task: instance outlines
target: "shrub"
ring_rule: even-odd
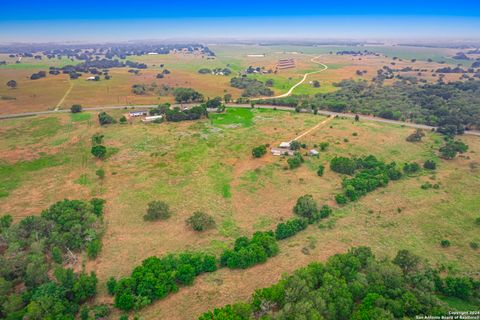
[[[169,210],[169,205],[162,201],[153,201],[149,203],[148,204],[147,213],[143,218],[147,221],[165,220],[169,218],[171,215],[170,208]]]
[[[119,120],[119,122],[122,124],[124,124],[128,121],[127,120],[125,116],[121,116]]]
[[[327,147],[328,149],[329,143],[327,142],[321,142],[319,145],[321,151],[326,151]]]
[[[425,135],[425,134],[422,129],[416,129],[416,131],[408,136],[406,139],[406,141],[411,142],[417,142],[421,141],[421,140]]]
[[[293,209],[294,213],[304,218],[308,219],[309,223],[312,223],[318,220],[320,217],[318,209],[317,204],[311,195],[307,194],[298,198],[296,204]]]
[[[110,307],[106,304],[100,304],[102,305],[97,305],[92,308],[94,315],[95,319],[101,319],[105,318],[105,319],[109,316],[111,312]]]
[[[335,197],[335,199],[337,203],[342,205],[347,203],[347,197],[345,195],[341,194],[337,194]]]
[[[195,211],[193,215],[188,218],[186,222],[193,230],[198,231],[203,231],[211,228],[215,226],[215,222],[212,216],[200,211]]]
[[[472,241],[474,242],[470,242],[470,244],[469,244],[471,248],[475,250],[479,248],[480,246],[478,242]]]
[[[424,163],[423,167],[426,169],[431,170],[435,170],[436,168],[436,163],[432,160],[426,160]]]
[[[113,296],[115,293],[116,288],[117,284],[117,282],[115,278],[114,277],[110,277],[107,281],[106,286],[107,284],[107,289],[109,294]]]
[[[332,210],[328,205],[324,205],[320,208],[319,213],[319,215],[321,219],[325,218],[331,215],[332,211]]]
[[[293,150],[299,150],[301,147],[301,143],[295,140],[294,140],[290,142],[290,149]]]
[[[98,145],[102,144],[104,136],[104,135],[99,133],[95,133],[92,137],[91,139],[92,143],[92,145]]]
[[[96,158],[100,159],[104,159],[106,155],[107,151],[107,149],[105,146],[101,145],[96,145],[91,148],[91,154],[95,156]]]
[[[259,158],[266,154],[267,150],[267,149],[265,145],[259,145],[261,146],[254,147],[252,150],[252,156],[256,158]]]
[[[475,219],[475,223],[478,225],[480,225],[480,217],[478,217]]]
[[[95,259],[98,255],[101,249],[101,241],[98,239],[94,239],[88,243],[87,246],[87,252],[88,258],[93,259]]]
[[[51,251],[52,259],[55,263],[61,264],[63,261],[62,252],[60,248],[56,246],[54,247],[53,247]]]
[[[308,224],[308,220],[301,218],[293,218],[284,223],[279,223],[276,228],[275,235],[277,240],[285,239],[286,238],[290,237],[303,230],[307,228]]]
[[[98,178],[103,179],[104,179],[105,175],[105,173],[104,169],[100,168],[101,169],[96,170],[96,172],[95,172]]]
[[[319,165],[318,169],[317,170],[317,175],[319,176],[323,176],[324,172],[324,167],[325,169],[324,165]]]
[[[445,247],[450,247],[451,244],[449,240],[445,239],[442,239],[440,243],[442,247],[447,248]]]
[[[78,104],[73,104],[75,105],[72,105],[70,109],[71,111],[71,113],[78,113],[82,112],[82,106]]]
[[[0,217],[0,230],[4,229],[8,229],[11,225],[13,220],[12,216],[7,214]]]
[[[417,172],[421,169],[419,164],[415,162],[411,162],[413,163],[405,163],[403,167],[403,171],[408,174],[412,173],[416,173]]]

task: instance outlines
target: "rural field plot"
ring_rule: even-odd
[[[404,140],[414,129],[394,125],[333,117],[300,140],[308,146],[303,153],[325,141],[329,146],[316,157],[305,156],[306,161],[297,169],[289,170],[286,157],[274,157],[269,153],[258,160],[251,157],[252,148],[261,144],[277,145],[282,141],[289,141],[328,118],[306,114],[271,110],[230,108],[223,114],[210,114],[209,118],[194,122],[169,123],[145,125],[139,122],[99,127],[96,113],[67,114],[1,121],[0,126],[0,212],[12,215],[16,221],[28,215],[37,214],[54,202],[66,198],[88,199],[95,196],[106,199],[106,226],[102,251],[97,259],[86,264],[86,269],[95,271],[99,279],[99,301],[111,302],[104,285],[108,278],[128,275],[146,257],[187,250],[217,253],[231,244],[236,237],[274,228],[276,224],[293,216],[292,208],[299,196],[310,193],[319,204],[330,204],[334,209],[331,217],[282,242],[279,255],[260,265],[244,270],[223,269],[199,277],[194,284],[138,312],[144,319],[193,319],[204,311],[249,297],[255,288],[271,285],[285,273],[358,245],[368,245],[378,257],[391,257],[400,249],[407,249],[452,272],[474,272],[480,261],[479,254],[468,246],[471,241],[480,242],[474,222],[480,203],[477,192],[480,186],[480,141],[477,137],[467,136],[459,138],[469,145],[469,151],[461,157],[448,161],[437,158],[437,151],[443,142],[441,136],[428,132],[422,142],[412,143]],[[334,195],[341,191],[342,176],[331,171],[328,162],[335,156],[363,156],[370,154],[384,161],[395,161],[400,165],[406,162],[432,159],[439,164],[435,172],[423,171],[408,178],[392,182],[355,202],[340,207],[334,203]],[[186,226],[185,220],[196,210],[206,211],[216,219],[216,229],[197,234]],[[150,222],[143,221],[147,203],[153,200],[162,200],[170,205],[174,215],[166,221]],[[91,138],[94,133],[103,133],[108,152],[106,160],[95,160],[90,153]],[[421,189],[425,182],[440,183],[440,189]],[[325,165],[325,174],[320,178],[315,172],[320,164]],[[107,173],[104,179],[98,178],[94,172],[101,167]],[[441,239],[449,239],[452,244],[449,248],[440,248]],[[125,110],[108,112],[118,119]]]
[[[11,58],[6,55],[0,55],[0,61],[5,60],[8,64],[0,66],[0,114],[27,112],[69,108],[73,104],[80,104],[85,107],[154,104],[174,101],[172,94],[160,94],[155,90],[149,91],[141,95],[132,94],[132,85],[141,84],[158,88],[165,86],[172,88],[183,87],[193,88],[203,94],[205,98],[222,97],[228,93],[234,100],[241,96],[243,90],[230,86],[230,79],[239,76],[249,67],[263,67],[265,71],[274,70],[279,59],[293,59],[296,67],[269,73],[248,74],[248,77],[262,81],[273,80],[272,89],[275,95],[284,94],[294,85],[300,81],[305,73],[320,70],[322,66],[310,60],[318,56],[317,61],[327,65],[328,69],[323,72],[310,75],[305,82],[293,90],[292,94],[307,94],[328,93],[338,89],[333,85],[345,79],[362,79],[370,81],[377,75],[377,71],[385,66],[395,69],[409,68],[426,70],[420,75],[415,71],[401,72],[405,76],[412,76],[429,81],[437,81],[438,77],[434,71],[444,66],[453,66],[467,62],[450,58],[456,53],[453,49],[380,46],[362,46],[358,47],[344,46],[300,46],[212,45],[212,49],[216,54],[215,59],[200,55],[177,53],[152,55],[130,56],[124,59],[146,64],[149,68],[139,70],[138,74],[128,72],[130,68],[115,68],[109,69],[110,80],[86,81],[88,74],[71,81],[66,73],[55,76],[49,74],[44,78],[31,81],[30,76],[36,72],[45,70],[48,74],[49,67],[60,67],[81,62],[66,58],[49,60],[45,57],[41,60],[25,57],[19,64],[14,62],[19,58]],[[198,73],[201,68],[213,69],[218,68],[228,68],[233,72],[227,76]],[[337,55],[336,51],[356,51],[367,50],[381,54],[379,56],[367,55],[361,56]],[[461,73],[446,73],[444,81],[454,81],[462,77]],[[4,85],[11,80],[15,80],[18,85],[13,89]],[[166,69],[171,72],[161,79],[157,75]],[[320,87],[312,87],[312,81],[320,81]],[[391,84],[395,80],[387,80],[386,84]],[[361,76],[356,71],[362,71]]]

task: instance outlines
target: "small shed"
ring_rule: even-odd
[[[309,150],[309,155],[312,156],[318,156],[319,154],[319,153],[316,149],[313,149]]]
[[[288,149],[290,148],[290,142],[281,142],[279,146],[279,148],[283,148]]]
[[[154,116],[146,116],[143,120],[142,118],[142,122],[146,123],[151,122],[152,122],[158,119],[162,119],[164,117],[161,115],[158,115]]]

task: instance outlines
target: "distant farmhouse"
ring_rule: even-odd
[[[281,142],[278,147],[279,148],[271,148],[272,155],[278,156],[285,155],[293,155],[294,153],[294,151],[290,149],[290,142]]]
[[[278,60],[277,65],[277,69],[280,70],[292,68],[295,68],[295,64],[294,59],[290,58],[288,59],[282,59]]]
[[[140,117],[145,116],[149,113],[147,111],[143,110],[139,111],[131,111],[128,113],[129,117]]]

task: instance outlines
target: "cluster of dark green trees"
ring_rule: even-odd
[[[439,149],[441,157],[448,160],[455,158],[458,153],[464,153],[469,150],[468,149],[468,145],[460,141],[452,139],[447,139],[445,145],[441,147]]]
[[[275,235],[277,240],[280,240],[288,238],[307,228],[308,226],[308,222],[306,219],[302,218],[293,218],[283,223],[279,223],[276,228]]]
[[[279,251],[279,248],[274,234],[271,230],[267,232],[255,232],[250,240],[245,236],[237,238],[233,249],[228,249],[223,252],[220,258],[220,264],[229,268],[234,269],[240,268],[245,269],[260,263],[266,262],[268,258],[277,255]]]
[[[184,285],[191,285],[196,277],[201,273],[217,271],[217,262],[215,256],[199,253],[192,253],[187,252],[176,255],[168,255],[161,258],[155,257],[151,257],[144,260],[141,265],[135,268],[130,277],[123,278],[118,281],[110,279],[108,285],[109,292],[115,295],[115,307],[126,311],[134,309],[139,309],[151,303],[156,300],[164,298],[170,293],[178,291],[179,286]]]
[[[206,106],[195,106],[188,109],[183,110],[183,111],[178,108],[170,109],[166,110],[166,115],[165,113],[166,119],[167,121],[176,122],[191,120],[197,120],[203,117],[208,117],[208,113],[205,107]]]
[[[261,157],[267,153],[267,149],[266,145],[259,145],[261,146],[254,147],[252,150],[252,156],[256,158],[260,158]]]
[[[294,152],[293,156],[288,158],[287,161],[287,163],[289,167],[289,169],[294,169],[300,167],[300,166],[304,161],[304,159],[300,153],[301,152]]]
[[[40,216],[28,216],[15,224],[11,224],[12,220],[2,216],[0,230],[0,318],[13,319],[73,319],[79,310],[79,306],[87,300],[95,295],[97,280],[95,274],[75,273],[70,269],[61,268],[62,263],[67,261],[71,262],[77,259],[76,254],[86,249],[89,258],[95,258],[100,251],[103,220],[104,200],[94,198],[90,201],[70,200],[64,200],[56,203],[42,212]]]
[[[203,102],[204,98],[204,96],[200,93],[191,88],[175,88],[173,92],[174,97],[176,102],[179,103],[199,102]]]
[[[256,79],[246,77],[245,75],[241,77],[233,77],[230,82],[231,86],[236,88],[243,89],[242,96],[244,97],[267,96],[271,96],[275,93],[262,82]]]
[[[298,270],[292,275],[284,278],[271,287],[256,290],[248,303],[239,303],[210,311],[200,316],[198,320],[246,320],[254,318],[267,320],[308,319],[331,319],[380,320],[412,318],[419,315],[432,316],[448,315],[449,307],[439,298],[443,296],[460,298],[473,304],[478,304],[480,297],[480,281],[465,277],[450,277],[442,278],[437,270],[433,269],[426,263],[422,263],[420,258],[406,250],[401,250],[393,260],[376,259],[368,247],[352,248],[347,254],[338,254],[329,258],[325,264],[313,263],[306,267]]]
[[[293,96],[277,99],[265,99],[256,103],[261,103],[294,107],[326,109],[337,112],[350,112],[358,114],[373,115],[390,119],[401,120],[408,120],[414,122],[438,127],[439,132],[449,134],[461,134],[466,129],[478,129],[480,125],[480,80],[471,81],[429,84],[416,84],[405,81],[400,81],[391,85],[373,84],[363,81],[345,80],[337,84],[340,89],[332,93],[322,94],[311,96]]]
[[[337,203],[341,204],[345,204],[348,200],[355,201],[360,197],[380,187],[386,186],[390,180],[397,180],[401,178],[402,173],[397,167],[396,163],[392,162],[388,164],[378,159],[372,155],[368,155],[368,156],[357,158],[336,157],[331,160],[330,164],[332,171],[349,175],[356,174],[351,178],[347,178],[343,180],[342,185],[344,192],[335,196]],[[410,168],[411,164],[407,164],[408,168]]]

